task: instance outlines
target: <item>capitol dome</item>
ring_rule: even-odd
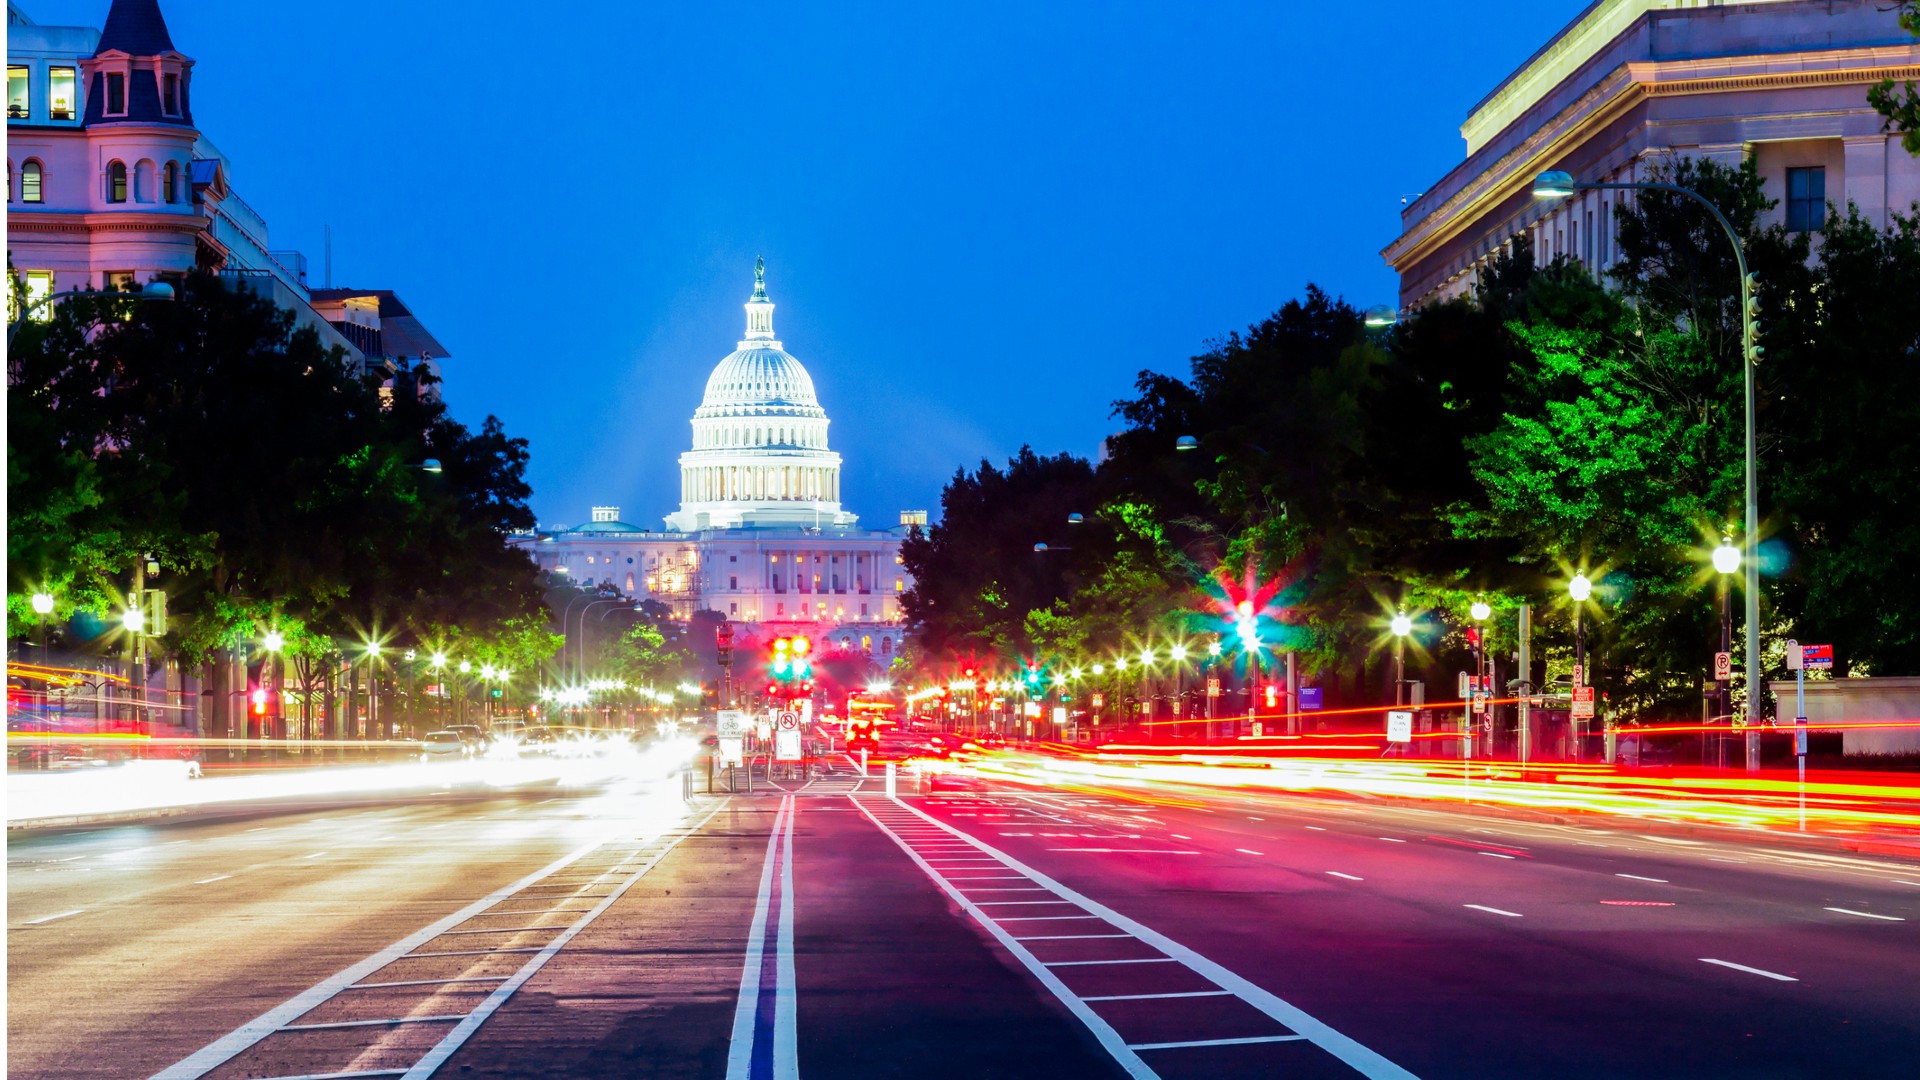
[[[840,456],[827,447],[828,420],[807,370],[773,337],[773,305],[765,290],[763,261],[756,261],[754,291],[746,304],[747,331],[734,352],[722,359],[707,380],[701,404],[692,416],[693,448],[682,456],[682,508],[666,519],[669,528],[678,531],[759,526],[852,525],[856,517],[841,511],[839,501]]]

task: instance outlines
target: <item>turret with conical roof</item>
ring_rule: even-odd
[[[175,49],[157,0],[113,0],[94,55],[82,63],[88,87],[85,118],[86,125],[130,123],[192,127],[189,96],[189,78],[193,61]]]

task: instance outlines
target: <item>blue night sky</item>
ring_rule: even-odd
[[[1360,4],[1005,4],[260,3],[256,0],[161,0],[176,47],[195,59],[193,109],[198,126],[233,160],[235,189],[271,223],[273,247],[303,250],[320,285],[323,225],[332,225],[335,285],[395,288],[451,352],[445,394],[457,416],[474,427],[490,412],[531,442],[534,507],[543,525],[585,521],[591,503],[619,504],[626,520],[651,528],[678,505],[678,463],[708,373],[741,336],[754,256],[765,255],[777,334],[812,373],[845,463],[843,498],[868,526],[889,526],[901,508],[932,508],[956,467],[1003,460],[1022,445],[1092,456],[1141,368],[1181,373],[1207,340],[1257,321],[1314,282],[1360,306],[1394,299],[1394,279],[1377,254],[1397,233],[1401,195],[1422,191],[1465,155],[1457,129],[1470,107],[1584,7],[1587,0],[1373,0]],[[102,24],[108,0],[24,0],[41,24]]]

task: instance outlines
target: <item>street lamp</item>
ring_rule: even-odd
[[[111,291],[103,293],[90,290],[71,290],[50,294],[31,301],[19,311],[9,326],[7,339],[9,352],[16,335],[35,309],[58,299],[81,295],[106,296],[124,295],[136,299],[170,301],[175,299],[175,290],[171,284],[161,281],[149,282],[141,291],[118,294]]]
[[[1390,630],[1395,639],[1396,674],[1394,703],[1396,707],[1402,704],[1405,683],[1404,674],[1404,646],[1406,637],[1412,632],[1412,620],[1403,611],[1395,613],[1390,622]]]
[[[40,618],[40,625],[42,640],[42,666],[49,666],[49,637],[50,629],[46,617],[54,611],[55,599],[49,592],[35,592],[31,598],[31,608]]]
[[[1739,571],[1743,562],[1741,553],[1728,538],[1724,538],[1712,553],[1712,564],[1718,575],[1717,581],[1719,597],[1721,632],[1721,652],[1731,655],[1731,631],[1730,576]],[[1732,685],[1729,671],[1729,679],[1719,688],[1720,714],[1732,716]],[[1756,688],[1750,677],[1748,689],[1750,698],[1756,693]],[[1703,745],[1703,765],[1706,751]],[[1724,742],[1722,752],[1719,756],[1724,757]]]
[[[1467,756],[1471,756],[1471,731],[1474,720],[1473,696],[1483,695],[1482,700],[1488,702],[1483,706],[1487,711],[1485,715],[1492,716],[1492,680],[1488,678],[1491,656],[1485,637],[1485,623],[1492,613],[1491,606],[1482,599],[1476,599],[1470,606],[1469,613],[1476,623],[1473,647],[1475,667],[1475,695],[1469,695],[1468,716],[1468,733],[1463,741]],[[1488,750],[1491,755],[1493,737],[1490,719],[1488,730]]]
[[[1577,708],[1578,691],[1589,682],[1586,666],[1584,643],[1583,609],[1592,592],[1592,583],[1583,572],[1578,572],[1568,582],[1568,593],[1574,605],[1575,623],[1575,659],[1573,685]],[[1581,740],[1585,733],[1585,723],[1575,722],[1574,727],[1573,759],[1577,762],[1581,757]]]
[[[1395,308],[1385,305],[1377,305],[1367,309],[1363,318],[1363,323],[1367,328],[1378,329],[1393,326],[1399,321],[1399,314]]]
[[[1757,504],[1757,471],[1754,370],[1762,350],[1758,343],[1754,293],[1755,278],[1748,271],[1742,242],[1724,213],[1697,192],[1677,185],[1657,183],[1599,183],[1577,182],[1565,171],[1548,171],[1537,176],[1532,190],[1536,198],[1553,199],[1568,197],[1578,190],[1659,190],[1683,195],[1701,204],[1715,218],[1733,246],[1739,278],[1745,415],[1745,530],[1742,553],[1745,570],[1745,671],[1749,690],[1747,704],[1747,772],[1759,771],[1759,727],[1761,716],[1759,641],[1759,569],[1756,547],[1759,530]]]

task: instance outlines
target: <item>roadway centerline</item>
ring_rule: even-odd
[[[1614,876],[1621,878],[1654,883],[1670,883],[1667,879],[1663,879],[1626,873],[1616,873]]]
[[[27,921],[21,925],[38,925],[82,914],[87,909],[78,909]]]
[[[1337,871],[1327,870],[1326,874],[1348,880],[1357,881],[1361,881],[1365,878]]]
[[[1513,912],[1483,905],[1469,903],[1462,906],[1469,908],[1508,917],[1523,917],[1521,913]]]

